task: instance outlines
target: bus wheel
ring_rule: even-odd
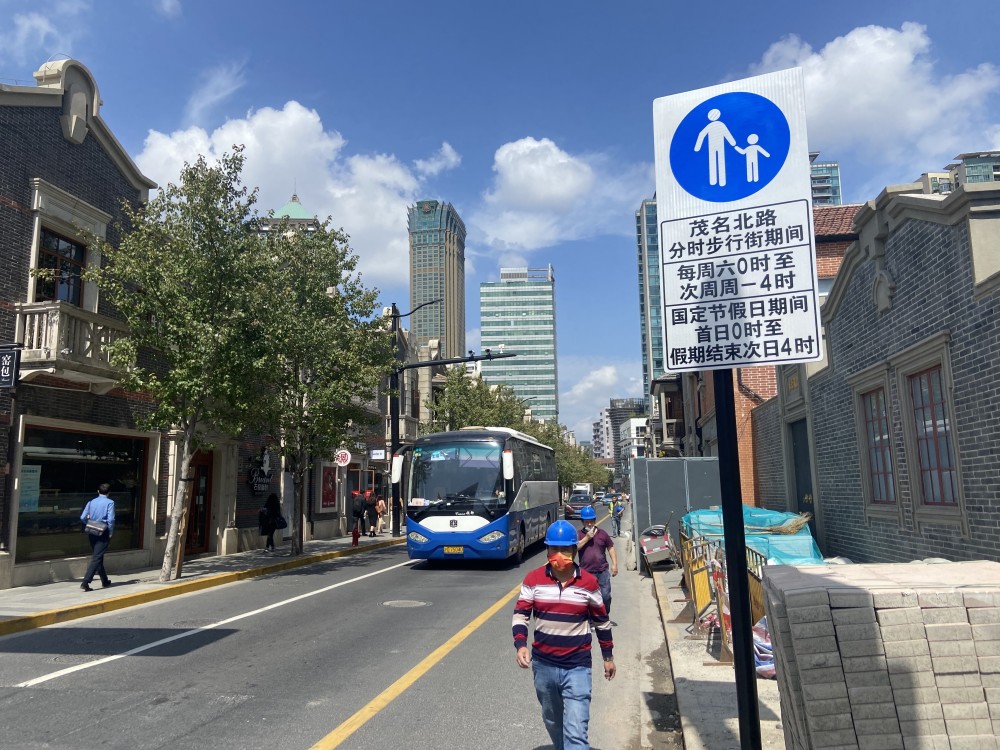
[[[514,557],[515,563],[519,566],[523,562],[525,549],[525,531],[523,525],[519,529],[519,537],[517,546]]]

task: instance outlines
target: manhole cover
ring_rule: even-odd
[[[381,606],[399,608],[411,608],[427,606],[431,603],[415,600],[390,600],[382,603]]]

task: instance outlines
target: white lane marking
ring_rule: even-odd
[[[128,651],[64,669],[23,682],[15,686],[19,688],[32,687],[54,679],[130,656],[206,631],[239,621],[301,600],[405,566],[413,564],[413,559],[407,561],[303,594],[208,625],[187,631],[147,644],[135,648]]]

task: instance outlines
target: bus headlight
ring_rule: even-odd
[[[501,539],[505,536],[503,532],[499,531],[493,531],[478,539],[482,543],[489,543],[494,542]]]
[[[428,538],[419,533],[414,531],[408,533],[408,538],[415,542],[420,544],[428,542]]]

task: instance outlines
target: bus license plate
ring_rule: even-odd
[[[445,546],[443,550],[445,554],[459,554],[459,555],[464,553],[464,546]]]

